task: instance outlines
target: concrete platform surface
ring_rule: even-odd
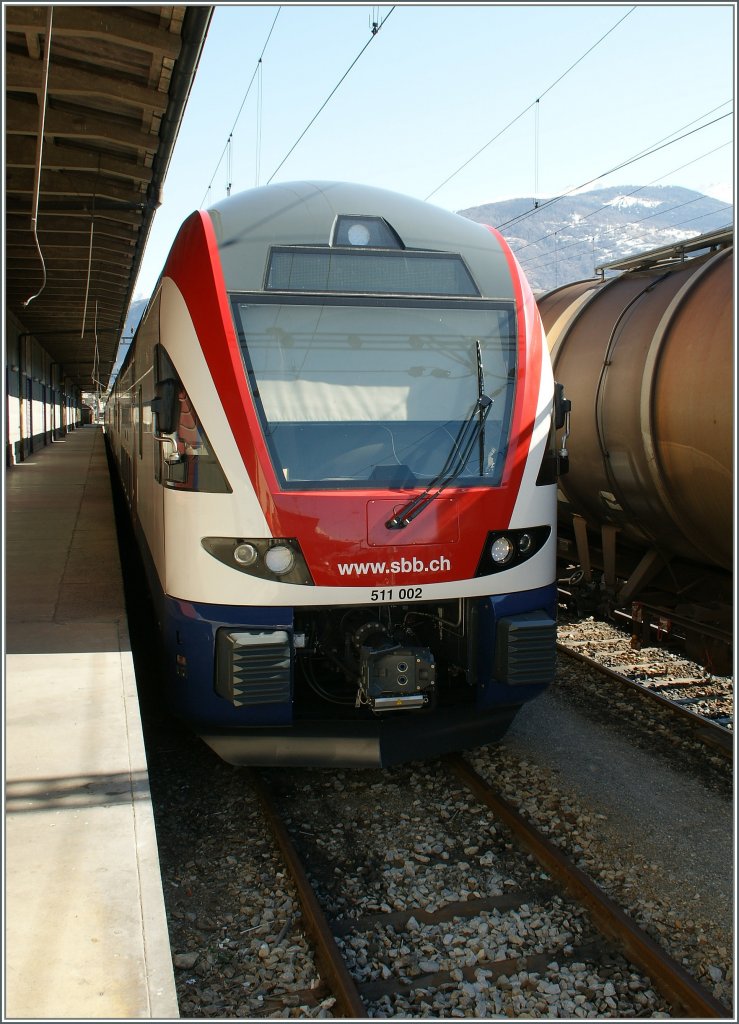
[[[104,437],[101,427],[89,424],[40,450],[5,473],[5,741],[6,802],[4,1019],[177,1019],[178,1011],[139,708],[127,624]]]

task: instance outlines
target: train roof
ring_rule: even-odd
[[[510,301],[515,297],[510,268],[501,239],[485,226],[431,204],[384,189],[342,182],[302,181],[254,188],[220,201],[206,210],[214,225],[227,288],[232,291],[261,289],[270,247],[277,245],[329,245],[336,217],[380,217],[390,225],[405,249],[460,253],[465,260],[483,297]]]

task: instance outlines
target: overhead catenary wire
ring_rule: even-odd
[[[592,244],[593,268],[593,274],[595,274],[595,238],[577,240],[562,248],[557,249],[556,253],[549,252],[541,255],[549,258],[549,262],[537,268],[539,272],[545,271],[549,268],[556,265],[555,260],[560,264],[583,258],[584,253],[580,252],[565,256],[561,255],[564,249],[585,245],[589,242]],[[717,211],[709,211],[670,226],[671,230],[683,228],[690,224],[703,219],[716,216]],[[641,248],[651,242],[647,235],[642,235],[637,237],[628,239],[628,244],[634,249]],[[700,235],[700,229],[694,229],[694,233],[687,236],[680,241],[688,241]],[[531,265],[538,257],[521,264],[524,268]],[[727,228],[731,227],[730,223]],[[635,223],[643,223],[639,221]]]
[[[689,132],[685,131],[733,101],[727,100],[663,137],[656,143],[634,155],[627,163],[635,162],[640,159],[683,139],[716,122],[714,121],[701,125]],[[543,265],[539,264],[538,271],[545,270],[552,265],[552,251],[542,253],[529,257],[521,256],[522,251],[531,246],[536,245],[554,236],[557,244],[556,231],[552,231],[512,249],[524,268],[530,267],[535,263],[545,259],[549,261]],[[726,142],[676,167],[626,194],[627,198],[660,181],[710,156],[732,143]],[[559,263],[563,249],[570,249],[583,246],[590,240],[595,256],[595,235],[588,238],[576,239],[564,246],[556,245],[556,261],[555,265]],[[696,198],[647,215],[633,223],[640,224],[647,220],[662,216],[670,211],[698,202]],[[524,212],[498,226],[501,229],[519,223],[538,212],[538,209]],[[710,211],[673,226],[679,228],[708,216],[715,216],[718,211]],[[540,205],[539,210],[551,205],[584,186],[579,186],[546,203]],[[582,222],[604,210],[611,204],[605,204],[581,218]],[[565,262],[582,257],[580,252],[563,258]],[[642,239],[631,239],[631,244],[636,245],[641,243]],[[727,210],[734,209],[731,203],[723,203]],[[734,111],[730,111],[716,121],[731,115]],[[627,164],[621,164],[617,169]]]
[[[256,135],[255,158],[255,186],[259,185],[261,154],[262,130],[263,102],[263,84],[262,63],[261,57],[258,66],[257,95],[257,112]]]
[[[370,37],[337,83],[321,106],[274,171],[268,180],[267,185],[271,182],[293,152],[342,84],[379,32],[395,9],[394,5],[379,24],[373,23]]]
[[[253,84],[261,67],[266,50],[283,6],[279,6],[264,44],[251,79],[245,93],[224,147],[211,179],[200,203],[201,209],[209,193],[224,157],[228,151],[230,143]]]
[[[534,100],[494,136],[479,149],[430,193],[425,198],[426,202],[438,192],[481,154],[486,149],[499,138],[515,124],[558,84],[613,32],[628,17],[636,10],[636,5],[625,14],[602,36],[571,65]]]
[[[539,126],[540,100],[538,98],[535,105],[535,133],[534,156],[534,204],[538,207],[539,183],[538,175],[539,169]]]
[[[648,214],[630,223],[629,227],[636,227],[652,219],[694,204],[706,197],[699,196],[695,198],[669,207],[667,209]],[[520,249],[515,251],[523,270],[542,260],[550,261],[538,266],[537,271],[545,270],[551,266],[552,250],[527,257],[519,258]],[[585,238],[575,239],[564,246],[558,246],[558,254],[567,249],[571,249],[591,243],[594,254],[596,237],[595,233]],[[668,226],[671,230],[682,228],[694,221],[716,216],[723,211],[715,209]],[[617,225],[607,225],[597,236],[600,244],[607,244],[608,236],[618,232],[619,237],[623,237],[624,227]],[[648,240],[646,235],[627,239],[630,245],[646,244]],[[542,241],[555,236],[558,232],[550,232],[538,241]],[[576,253],[564,259],[568,260],[579,258],[582,254]],[[727,210],[733,210],[732,205],[718,201]],[[601,213],[608,205],[599,208],[592,213]],[[647,186],[642,187],[627,195],[631,196]],[[528,243],[523,248],[535,243]]]
[[[729,99],[724,101],[698,117],[693,119],[660,139],[641,152],[646,154],[655,146],[665,143],[672,139],[680,133],[704,120],[706,118],[711,116],[721,109],[729,104],[733,104],[733,99]]]
[[[591,72],[596,65],[600,63],[601,56],[605,56],[606,50],[610,53],[617,48],[617,42],[631,37],[630,27],[636,29],[636,19],[630,23],[619,38],[615,33],[616,29],[624,21],[622,20],[613,25],[609,32],[614,34],[612,42],[606,47],[602,40],[607,38],[608,33],[604,36],[588,50],[579,57],[579,62],[573,59],[578,56],[577,51],[564,52],[560,51],[560,58],[558,64],[554,65],[555,70],[552,71],[543,82],[539,82],[535,87],[538,90],[541,84],[549,86],[536,99],[533,105],[536,116],[535,136],[534,140],[535,146],[535,164],[534,168],[535,176],[535,190],[538,199],[538,191],[540,172],[542,179],[542,183],[546,175],[545,171],[548,161],[545,150],[547,149],[546,134],[540,137],[539,126],[539,117],[541,112],[541,125],[543,129],[548,125],[550,113],[549,108],[543,109],[543,104],[548,100],[553,106],[557,107],[562,90],[558,93],[552,91],[558,83],[565,75],[570,74],[572,83],[576,80],[579,82]],[[285,19],[280,23],[275,16],[271,29],[266,19],[262,27],[269,29],[269,34],[264,42],[262,53],[266,53],[265,67],[260,63],[262,59],[261,56],[254,70],[254,81],[250,84],[236,118],[232,131],[238,147],[240,149],[241,144],[238,140],[242,137],[233,129],[237,128],[237,123],[242,124],[242,128],[238,130],[243,133],[244,128],[245,114],[247,114],[251,123],[252,112],[252,108],[246,109],[245,104],[249,102],[247,97],[250,97],[253,104],[255,90],[261,90],[262,73],[266,76],[264,80],[267,87],[266,92],[266,100],[269,101],[272,91],[271,82],[266,79],[271,78],[270,71],[270,66],[275,56],[283,43],[283,32],[286,32],[288,23]],[[265,136],[265,148],[261,149],[260,133],[257,138],[256,165],[250,161],[252,169],[250,177],[253,175],[255,185],[264,184],[264,179],[269,173],[269,167],[279,151],[272,151],[272,156],[267,156],[266,135]],[[358,27],[358,35],[354,44],[358,49],[363,41],[361,37],[365,34],[365,21],[363,21]],[[222,187],[223,164],[221,164],[218,176],[219,180],[216,190]],[[598,33],[595,29],[583,45],[583,49],[587,46],[589,41]],[[529,148],[531,145],[531,120],[526,120],[529,125],[528,133]],[[394,26],[400,27],[397,19],[393,26],[391,26],[391,35],[388,39],[395,37]],[[300,160],[300,150],[297,155],[293,157],[293,167],[295,167]],[[593,53],[594,58],[589,65],[585,63],[588,53]],[[270,127],[271,122],[267,120],[264,125],[265,132],[271,134]],[[569,65],[569,68],[556,78],[557,73],[562,67]],[[343,59],[348,63],[352,53],[345,53]],[[238,92],[239,91],[235,90],[232,99],[234,102],[239,99]],[[370,54],[368,59],[374,64],[374,54]],[[320,93],[315,99],[316,104],[320,102],[321,96]],[[278,33],[276,29],[276,24],[280,24],[282,29]],[[324,87],[327,90],[332,83],[329,80]],[[283,138],[283,143],[290,143],[290,138]],[[265,171],[260,173],[260,159]],[[234,188],[239,189],[238,181],[234,181]],[[306,110],[303,116],[310,116],[310,110]],[[577,69],[578,62],[580,65],[580,69],[577,73],[572,69]],[[295,129],[299,130],[302,125],[298,122]],[[357,73],[364,77],[361,67]],[[272,181],[278,172],[276,171],[269,180]],[[240,159],[244,154],[239,151],[237,155]],[[534,114],[530,112],[526,118],[532,118]],[[247,68],[242,66],[242,74],[247,71]],[[334,46],[334,57],[336,60],[336,46]],[[636,8],[636,5],[629,12],[630,15]],[[320,131],[320,122],[315,130]],[[286,17],[289,21],[290,15],[288,11]],[[351,80],[346,86],[351,88]],[[274,43],[270,42],[272,38],[276,39]],[[225,153],[229,151],[224,149],[224,160],[225,158]],[[622,154],[616,153],[617,158]],[[373,16],[375,15],[375,9],[373,8]],[[377,113],[377,120],[381,116]],[[217,150],[213,147],[212,153]],[[235,177],[238,178],[238,169]],[[365,61],[365,70],[367,66],[367,62]],[[366,34],[369,34],[369,29],[367,29]],[[236,155],[232,158],[236,161]],[[590,169],[586,167],[586,173]],[[231,177],[229,173],[229,181],[231,181]],[[342,58],[339,55],[339,62]],[[599,50],[594,48],[599,46]],[[242,89],[243,87],[243,77],[242,79]],[[267,112],[267,116],[269,119],[269,113]],[[374,22],[378,21],[375,17]],[[564,185],[568,184],[565,180]],[[603,29],[605,32],[606,25]],[[386,112],[385,117],[388,116]]]
[[[496,226],[499,231],[525,219],[543,209],[548,208],[567,196],[588,186],[632,164],[665,148],[693,135],[697,132],[711,126],[728,117],[733,116],[730,112],[689,131],[682,135],[646,149],[583,183],[576,185],[559,195],[539,204],[536,210],[528,210]]]
[[[634,189],[626,194],[627,199],[628,198],[666,178],[686,168],[715,153],[732,143],[727,142],[700,156],[677,167],[672,169],[647,183]],[[512,246],[512,248],[517,257],[520,258],[520,253],[531,245],[536,245],[552,236],[553,232],[548,233],[516,247]],[[582,217],[580,221],[584,221],[602,212],[611,204],[604,204]],[[666,213],[675,207],[671,207],[667,210],[661,211],[655,214],[650,214],[649,217],[658,216],[662,213]],[[729,208],[732,204],[724,204]],[[691,200],[688,202],[694,202],[697,200]],[[537,259],[541,257],[534,257]]]
[[[563,257],[561,253],[565,250],[583,246],[590,242],[593,250],[593,262],[595,266],[595,235],[586,238],[573,240],[564,246],[557,246],[555,255],[551,250],[528,258],[520,259],[521,265],[525,270],[541,260],[550,261],[536,267],[539,272],[544,271],[553,265],[553,255],[559,261],[566,262],[583,257],[582,252]],[[641,225],[646,221],[684,207],[692,205],[705,197],[699,196],[694,199],[675,205],[664,210],[649,214],[633,222],[632,226]],[[670,225],[670,230],[679,229],[698,220],[716,216],[721,210],[712,210]],[[608,234],[618,231],[621,236],[624,228],[611,225],[599,237],[601,244],[606,244]],[[649,240],[646,235],[628,238],[628,245],[635,246],[646,244]],[[542,240],[557,235],[557,232],[550,232],[547,236],[543,236]],[[630,196],[649,186],[643,186],[628,195]],[[721,203],[728,210],[732,209],[731,204]],[[601,212],[607,207],[603,206],[593,213]]]

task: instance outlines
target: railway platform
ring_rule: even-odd
[[[108,466],[102,428],[91,424],[78,428],[5,472],[5,762],[6,784],[4,1019],[177,1019],[178,1013],[144,743],[126,615]]]

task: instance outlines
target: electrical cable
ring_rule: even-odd
[[[282,5],[278,9],[268,34],[253,74],[243,98],[226,143],[217,164],[210,182],[200,203],[201,208],[207,197],[227,149],[253,84],[261,65],[278,17],[281,11]]]
[[[678,132],[681,132],[714,113],[722,107],[731,102],[731,100],[727,100],[713,108],[699,117],[694,119],[677,129],[640,152],[631,158],[631,162],[635,162],[643,156],[649,155],[653,152],[656,152],[658,148],[663,148],[672,143],[678,141],[687,136],[678,136]],[[669,171],[665,174],[653,180],[646,185],[640,187],[627,194],[630,196],[674,173],[683,169],[716,152],[731,143],[725,143],[710,151]],[[518,223],[532,215],[539,209],[545,208],[552,203],[556,202],[570,194],[570,191],[561,196],[544,204],[537,203],[535,210],[528,210],[507,222],[503,226],[509,226],[514,223]],[[522,251],[531,245],[535,245],[555,235],[558,232],[550,232],[539,238],[526,243],[513,250],[517,258]],[[528,260],[524,259],[522,263],[523,268],[529,266],[537,260],[546,258],[551,256],[551,253],[543,253]],[[583,221],[607,208],[607,204],[593,211],[582,218]],[[562,248],[566,249],[577,245],[581,245],[586,243],[588,239],[582,239],[573,242]],[[576,258],[575,256],[565,258],[565,261]],[[699,219],[712,214],[707,214],[695,219]],[[701,125],[696,131],[708,125]],[[551,264],[545,264],[545,267],[540,269],[544,269]],[[724,204],[730,208],[732,204]],[[732,112],[727,114],[722,116],[729,116]],[[659,214],[648,215],[651,216],[658,216]],[[669,212],[669,210],[660,212],[663,213]],[[594,245],[594,238],[591,239]],[[563,250],[559,249],[558,254]],[[708,122],[711,124],[716,122]]]
[[[259,71],[257,83],[257,118],[256,135],[255,158],[255,186],[258,187],[259,183],[261,156],[262,134],[263,102],[263,84],[262,63],[260,58],[259,65]]]
[[[558,202],[569,195],[582,189],[605,177],[663,149],[717,123],[727,117],[733,116],[731,111],[670,141],[663,142],[643,151],[589,180],[571,188],[560,195],[540,204],[535,210],[528,210],[496,226],[497,230],[513,225]]]
[[[99,352],[97,328],[98,310],[98,301],[96,298],[95,307],[94,332],[94,350],[93,363],[92,380],[93,384],[98,383],[99,385],[99,363],[100,359]]]
[[[368,47],[376,37],[378,33],[395,9],[394,5],[386,16],[382,20],[377,27],[373,26],[371,35],[356,57],[319,109],[269,178],[266,184],[269,184],[288,159],[305,135],[324,109],[343,82],[357,63]]]
[[[624,15],[598,40],[587,50],[565,71],[552,83],[542,93],[474,154],[450,175],[435,189],[425,197],[426,202],[482,153],[487,148],[519,120],[549,92],[558,84],[587,56],[597,47],[628,17],[636,10],[636,4]]]
[[[534,169],[534,201],[536,206],[538,206],[539,182],[539,116],[540,112],[539,99],[537,99],[535,109],[535,136]]]
[[[44,61],[44,82],[43,95],[40,110],[40,118],[34,176],[34,189],[31,222],[35,245],[41,262],[43,276],[41,286],[38,291],[23,302],[24,308],[40,295],[45,287],[47,279],[46,267],[38,237],[37,229],[40,182],[45,124],[45,117],[47,101],[50,64],[51,34],[52,28],[53,6],[49,6],[47,15],[46,38],[46,51]]]
[[[89,248],[88,253],[88,263],[85,295],[83,309],[83,318],[80,339],[83,340],[85,331],[87,307],[91,275],[91,264],[93,247],[94,225],[94,212],[92,220],[91,218]]]
[[[589,241],[594,242],[594,236],[589,239],[582,239],[572,242],[558,250],[556,258],[557,262],[567,262],[581,257],[583,253],[576,253],[561,259],[561,253],[566,249],[585,244]],[[669,226],[671,230],[681,228],[698,220],[716,216],[720,211],[713,210]],[[521,263],[524,269],[530,266],[539,259],[550,258],[550,262],[538,267],[539,272],[544,271],[553,264],[551,252],[547,252]],[[643,236],[639,238],[629,238],[629,245],[637,247],[648,243],[649,239]],[[634,223],[640,225],[643,221],[662,214],[658,213],[649,215]],[[699,200],[692,200],[669,209],[677,209],[681,206],[690,205]],[[669,211],[660,211],[664,213]]]
[[[711,155],[731,144],[727,142],[700,156],[671,170],[647,183],[638,187],[630,192],[626,193],[625,198],[629,198],[646,188],[650,187],[658,182]],[[552,236],[555,232],[548,233],[524,244],[512,249],[517,258],[522,251],[532,245],[536,245]],[[580,218],[581,222],[606,210],[610,204],[606,203]],[[646,219],[666,213],[678,207],[671,207],[641,219]],[[547,254],[541,254],[533,259],[538,259]],[[579,241],[570,244],[580,244]],[[732,204],[725,204],[728,208]],[[688,202],[698,201],[694,199]],[[527,264],[534,261],[530,260]]]
[[[724,101],[705,113],[676,129],[641,152],[645,154],[649,152],[653,147],[669,141],[675,136],[708,117],[709,117],[728,104],[733,104],[733,99]]]

